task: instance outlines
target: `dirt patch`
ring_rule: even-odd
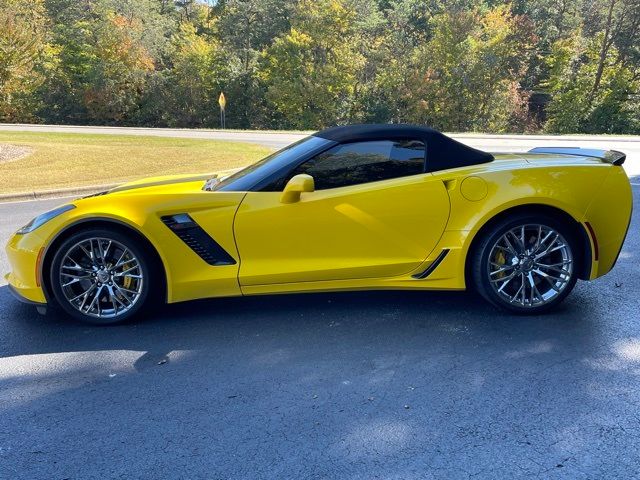
[[[33,152],[33,148],[27,146],[23,146],[8,144],[0,144],[0,164],[9,162],[21,159]]]

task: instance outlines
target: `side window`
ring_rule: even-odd
[[[295,169],[287,179],[299,174],[308,174],[314,177],[316,190],[321,190],[378,181],[419,174],[425,172],[425,143],[419,140],[387,140],[358,142],[339,145],[309,160]]]

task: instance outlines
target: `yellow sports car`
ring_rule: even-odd
[[[621,166],[626,157],[621,152],[562,148],[537,148],[527,153],[490,154],[465,146],[432,129],[408,125],[357,125],[327,129],[301,140],[234,174],[161,177],[134,182],[73,202],[36,217],[11,238],[6,250],[13,269],[6,278],[16,296],[43,309],[54,303],[79,320],[103,324],[125,321],[147,305],[179,302],[198,298],[300,292],[378,289],[461,290],[472,287],[493,304],[516,313],[538,313],[557,305],[569,294],[578,279],[591,280],[610,272],[622,247],[631,216],[632,198],[630,183]]]

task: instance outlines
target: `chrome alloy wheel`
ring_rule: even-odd
[[[70,247],[63,257],[59,271],[59,280],[61,289],[66,299],[72,307],[82,314],[98,318],[115,318],[130,310],[140,298],[144,282],[143,273],[140,263],[131,250],[124,245],[114,240],[106,238],[87,238]]]
[[[573,275],[573,257],[570,245],[562,235],[552,228],[539,224],[525,224],[506,231],[491,247],[487,267],[490,285],[496,293],[508,303],[520,307],[528,308],[541,306],[552,302],[568,286]]]

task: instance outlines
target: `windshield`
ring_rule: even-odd
[[[212,188],[216,190],[246,191],[263,179],[290,165],[295,166],[295,161],[302,156],[311,151],[332,142],[319,137],[310,136],[302,139],[229,176],[225,177]]]

